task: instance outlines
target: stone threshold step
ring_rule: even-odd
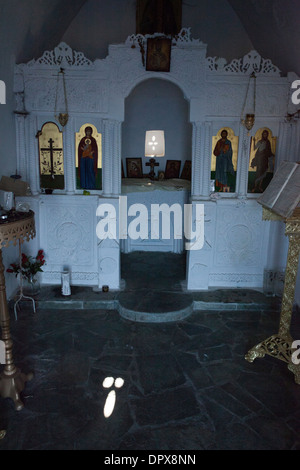
[[[71,296],[65,297],[61,295],[60,287],[42,288],[40,293],[35,299],[37,309],[76,310],[89,310],[93,309],[106,310],[116,310],[125,319],[137,322],[163,322],[178,321],[186,318],[196,311],[225,311],[239,310],[243,311],[272,310],[277,313],[280,309],[280,302],[278,298],[269,298],[258,292],[254,295],[248,295],[248,291],[225,291],[187,293],[183,292],[163,292],[146,289],[117,292],[96,292],[89,288],[73,287]],[[31,301],[23,299],[20,303],[30,307]],[[13,308],[13,300],[10,304]],[[224,301],[219,300],[224,297]]]

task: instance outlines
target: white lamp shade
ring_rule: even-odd
[[[146,131],[145,144],[145,156],[148,157],[161,157],[165,155],[165,146],[164,131],[162,130],[149,130],[151,131]]]

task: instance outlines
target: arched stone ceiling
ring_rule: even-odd
[[[270,58],[280,69],[285,74],[289,71],[294,71],[300,76],[300,0],[249,0],[245,1],[237,0],[227,0],[238,16],[255,48],[263,57]]]
[[[293,71],[300,75],[300,36],[299,32],[300,0],[208,0],[183,0],[183,9],[187,20],[195,13],[195,27],[199,23],[199,30],[203,31],[204,38],[197,34],[192,35],[208,43],[215,54],[219,47],[221,56],[231,60],[237,48],[245,47],[247,53],[251,45],[265,58],[269,58],[285,74],[289,71]],[[88,37],[90,31],[94,31],[91,41],[95,44],[98,38],[99,43],[107,40],[105,52],[108,44],[125,40],[128,34],[134,33],[135,17],[135,0],[66,0],[11,0],[0,5],[0,26],[3,25],[7,43],[13,45],[16,62],[25,62],[40,56],[44,50],[53,48],[65,37],[71,37],[76,43],[76,38]],[[91,22],[91,30],[81,26],[82,17],[86,26],[87,16]],[[228,44],[228,55],[223,55],[222,44]],[[215,11],[216,25],[209,10],[208,4]],[[209,44],[209,31],[215,34]],[[224,27],[220,19],[220,13],[224,14]],[[70,44],[75,50],[77,45]],[[95,4],[98,12],[95,12]],[[216,36],[219,31],[220,37]]]

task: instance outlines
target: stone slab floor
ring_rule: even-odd
[[[15,411],[12,399],[0,399],[0,428],[7,432],[0,442],[0,450],[167,450],[300,450],[300,386],[295,383],[293,375],[282,361],[266,356],[249,363],[244,358],[245,353],[253,346],[278,331],[278,315],[271,311],[197,311],[184,321],[163,323],[138,323],[123,319],[115,310],[41,310],[34,314],[31,309],[23,308],[16,322],[12,316],[11,327],[14,345],[14,361],[24,373],[34,372],[33,380],[27,382],[22,396],[25,407],[20,411]],[[115,405],[109,418],[104,416],[104,407],[110,391],[115,391]],[[102,386],[106,377],[113,377],[107,389]]]
[[[118,293],[97,293],[73,287],[70,301],[59,296],[59,287],[43,288],[38,299],[37,313],[33,314],[31,304],[22,304],[16,320],[11,308],[11,327],[14,362],[25,373],[33,372],[34,378],[27,382],[22,395],[24,409],[16,411],[11,399],[0,398],[0,429],[6,432],[0,443],[0,450],[100,450],[108,452],[161,451],[242,450],[300,450],[300,390],[286,364],[270,356],[258,358],[251,364],[243,358],[250,348],[278,332],[280,313],[278,298],[265,298],[261,292],[240,289],[211,291],[200,293],[184,293],[180,285],[185,275],[185,258],[166,254],[147,255],[135,253],[122,258],[122,277],[126,282],[125,291]],[[203,306],[186,317],[166,322],[151,322],[151,312],[172,311],[192,302]],[[143,309],[149,321],[141,322],[122,317],[115,305],[127,303],[129,309]],[[299,310],[293,313],[291,332],[294,339],[300,339]],[[110,396],[116,399],[107,416],[103,415]]]

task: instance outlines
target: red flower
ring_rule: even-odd
[[[22,255],[22,264],[28,262],[28,258],[23,252]]]
[[[23,252],[21,258],[21,265],[16,263],[11,263],[10,268],[6,269],[8,273],[13,273],[17,276],[20,273],[24,277],[34,276],[39,272],[44,271],[40,268],[45,264],[44,254],[44,250],[39,250],[38,255],[34,258],[30,256],[26,256]]]
[[[36,255],[36,260],[40,261],[42,263],[44,259],[44,254],[43,250],[39,250],[37,256]]]

